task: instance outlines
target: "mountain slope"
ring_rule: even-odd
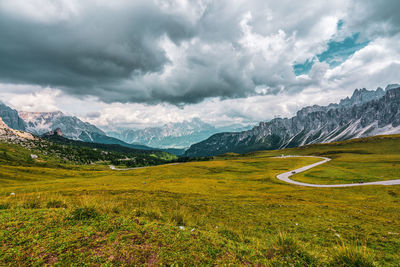
[[[25,122],[21,119],[17,111],[11,108],[0,102],[0,116],[5,124],[11,128],[17,130],[24,131],[26,130],[26,126]]]
[[[222,154],[228,152],[233,152],[242,153],[257,150],[267,150],[301,146],[307,144],[320,143],[324,143],[380,134],[387,134],[400,133],[400,87],[388,90],[384,96],[380,97],[382,88],[372,92],[364,89],[355,91],[352,98],[343,100],[340,104],[335,104],[324,107],[318,106],[307,107],[297,112],[297,115],[291,118],[279,119],[275,119],[268,122],[262,122],[251,130],[238,133],[225,133],[215,134],[206,140],[191,146],[185,153],[186,156],[208,156]]]
[[[13,129],[3,122],[2,118],[0,116],[0,140],[7,141],[17,141],[34,140],[35,138],[29,133]]]
[[[129,163],[134,166],[136,166],[160,164],[177,158],[176,156],[163,151],[151,150],[143,150],[116,144],[109,144],[89,142],[74,140],[63,137],[63,132],[59,129],[55,130],[42,135],[41,140],[50,141],[53,145],[58,144],[64,147],[61,151],[70,150],[69,154],[75,154],[74,157],[87,158],[94,156],[98,161],[101,157],[104,160],[112,160],[114,165],[116,161],[122,161],[126,164]],[[83,150],[84,154],[87,154],[84,157],[81,155]],[[111,152],[116,153],[112,156]],[[68,155],[64,156],[68,158]]]

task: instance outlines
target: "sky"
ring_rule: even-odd
[[[102,127],[120,127],[141,128],[197,118],[217,126],[236,124],[252,124],[278,117],[291,117],[301,107],[314,104],[325,105],[350,95],[357,88],[375,89],[393,83],[399,83],[400,63],[400,1],[396,0],[320,0],[308,1],[270,0],[131,0],[0,0],[0,100],[18,110],[31,111],[61,111]]]

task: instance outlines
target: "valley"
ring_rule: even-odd
[[[260,151],[241,155],[230,153],[216,157],[210,161],[184,163],[121,171],[112,170],[106,165],[72,165],[44,166],[37,160],[12,166],[2,161],[0,185],[0,263],[6,265],[12,262],[23,265],[48,264],[70,265],[79,258],[81,263],[92,265],[102,264],[157,265],[177,263],[193,265],[218,264],[306,265],[323,266],[351,260],[361,262],[365,266],[395,265],[400,259],[397,253],[400,245],[398,237],[399,232],[400,190],[399,186],[382,186],[378,185],[341,188],[314,188],[289,184],[276,178],[279,174],[321,161],[312,157],[296,157],[278,158],[282,155],[324,156],[333,160],[292,176],[293,180],[316,184],[352,183],[361,181],[391,180],[398,177],[400,158],[400,135],[356,139],[337,143],[306,146],[282,150]],[[1,146],[9,156],[20,153],[14,146]]]

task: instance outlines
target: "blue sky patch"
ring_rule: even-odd
[[[357,51],[368,45],[369,41],[362,42],[358,42],[359,32],[353,35],[344,39],[344,40],[339,42],[335,41],[329,41],[328,45],[328,49],[320,54],[316,55],[316,57],[310,60],[306,60],[304,63],[298,64],[293,65],[294,72],[296,76],[308,73],[311,69],[313,65],[315,60],[317,59],[321,62],[325,62],[329,64],[331,68],[338,66],[346,60]],[[338,28],[342,27],[343,22],[338,21]]]

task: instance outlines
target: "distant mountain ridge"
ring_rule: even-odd
[[[230,126],[222,128],[217,128],[210,124],[203,122],[200,118],[195,118],[190,121],[186,121],[175,123],[169,123],[159,127],[152,127],[138,130],[132,129],[122,129],[111,131],[107,131],[108,135],[132,144],[141,144],[152,147],[161,148],[174,148],[181,149],[189,147],[190,145],[203,140],[218,132],[223,132],[229,130],[233,131],[247,129],[250,127],[240,126]]]
[[[267,150],[294,147],[315,143],[324,143],[381,134],[400,133],[400,87],[388,86],[386,92],[380,88],[375,91],[370,91],[365,89],[355,90],[351,98],[347,98],[336,104],[331,104],[327,106],[311,106],[300,109],[294,117],[283,119],[279,118],[266,122],[262,122],[257,126],[250,130],[237,133],[222,133],[216,134],[205,140],[191,146],[186,152],[185,156],[209,156],[232,152],[243,153],[258,150]]]

